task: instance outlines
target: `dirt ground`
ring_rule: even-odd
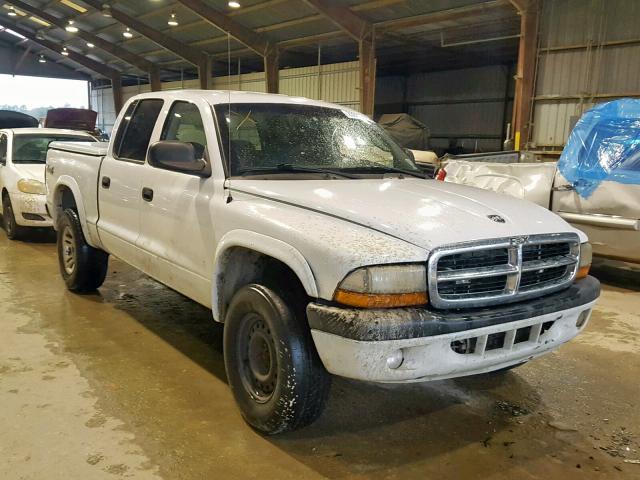
[[[54,245],[46,236],[30,242],[10,242],[0,231],[0,479],[95,479],[120,477],[142,479],[199,479],[436,478],[539,479],[640,478],[640,272],[603,263],[593,270],[603,282],[603,295],[584,334],[553,353],[499,377],[480,377],[401,386],[379,386],[335,379],[327,411],[318,422],[302,431],[264,439],[243,423],[226,384],[221,347],[222,327],[214,324],[208,311],[120,263],[112,260],[107,282],[97,295],[77,296],[66,291],[59,277]]]

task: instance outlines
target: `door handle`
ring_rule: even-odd
[[[110,186],[111,181],[110,177],[104,176],[103,176],[101,180],[101,184],[103,188],[108,189]]]
[[[142,197],[145,201],[150,202],[154,199],[153,198],[154,193],[152,189],[147,187],[144,187],[142,190]]]

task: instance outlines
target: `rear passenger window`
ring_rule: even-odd
[[[161,140],[169,140],[192,144],[196,153],[196,157],[203,158],[207,143],[206,136],[201,115],[197,106],[192,103],[181,101],[177,101],[172,106],[167,117],[161,136]]]
[[[163,105],[163,100],[157,99],[149,99],[140,101],[130,105],[124,116],[115,140],[117,148],[116,156],[123,159],[139,161],[144,161],[155,124]]]
[[[0,135],[0,164],[6,164],[7,150],[7,139],[6,135]]]

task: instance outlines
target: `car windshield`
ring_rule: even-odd
[[[360,178],[385,175],[390,173],[423,176],[420,170],[403,150],[376,124],[364,115],[348,110],[293,104],[266,104],[232,103],[215,106],[223,147],[231,176],[267,176],[276,175],[280,178],[293,178],[297,175],[323,176],[327,178]]]
[[[79,142],[95,142],[96,140],[90,136],[70,135],[56,135],[34,134],[16,134],[13,138],[13,150],[12,161],[17,164],[32,163],[46,163],[46,158],[47,150],[50,143],[56,141]]]

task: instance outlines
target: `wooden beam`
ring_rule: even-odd
[[[539,5],[537,0],[528,0],[525,9],[520,12],[521,18],[521,26],[516,78],[515,95],[512,120],[514,135],[514,144],[516,151],[526,147],[530,139],[531,129],[530,119],[535,85],[535,70],[537,54]]]
[[[108,41],[98,36],[79,28],[78,32],[74,34],[86,41],[92,43],[98,48],[151,75],[153,70],[157,70],[153,63],[142,57]],[[20,0],[11,0],[10,4],[21,10],[25,11],[48,22],[49,23],[56,26],[61,29],[65,29],[68,24],[63,20],[53,16],[42,10],[34,7]]]
[[[361,112],[372,117],[374,113],[376,78],[376,64],[375,45],[373,41],[362,40],[359,42],[360,86],[360,98]]]
[[[528,4],[527,6],[528,2],[527,0],[510,0],[510,2],[513,6],[519,12],[517,13],[521,13],[527,10]]]
[[[373,117],[376,77],[375,33],[373,24],[360,17],[347,7],[342,6],[332,0],[303,0],[332,21],[346,33],[358,42],[359,52],[359,67],[360,105],[362,113]]]
[[[201,86],[208,85],[211,70],[206,68],[210,65],[210,61],[206,54],[159,31],[148,26],[142,22],[130,16],[118,9],[112,6],[111,9],[113,19],[137,32],[167,50],[186,60],[190,63],[198,67]],[[102,10],[102,0],[83,0],[83,3],[89,5],[97,10]]]
[[[224,14],[213,8],[201,0],[178,0],[178,2],[186,7],[202,18],[208,23],[226,33],[258,54],[264,57],[268,54],[271,47],[271,42],[264,36],[241,24]]]
[[[264,67],[266,78],[266,85],[267,93],[279,93],[279,53],[277,49],[274,49],[271,54],[264,57]]]
[[[364,38],[370,36],[372,31],[372,24],[366,21],[354,13],[347,7],[342,6],[331,0],[303,0],[338,26],[355,40],[359,41]]]

